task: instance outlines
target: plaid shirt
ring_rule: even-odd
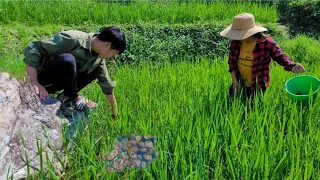
[[[271,58],[276,61],[279,65],[283,66],[286,71],[291,71],[295,64],[290,58],[290,57],[284,54],[276,42],[272,38],[268,37],[259,38],[255,47],[253,51],[253,58],[254,56],[252,67],[252,81],[251,92],[255,92],[257,85],[261,88],[267,88],[270,84],[270,66]],[[240,76],[239,68],[238,70],[237,64],[239,57],[240,52],[241,42],[236,40],[232,40],[230,44],[228,64],[229,64],[229,72],[236,71],[237,80]]]

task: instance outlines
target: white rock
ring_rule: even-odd
[[[32,87],[28,84],[20,83],[15,79],[11,79],[7,73],[0,73],[0,179],[6,179],[9,171],[13,178],[14,179],[20,179],[27,178],[27,168],[25,164],[26,156],[27,155],[31,165],[30,169],[32,173],[37,172],[37,169],[40,169],[40,163],[38,153],[37,142],[42,141],[43,158],[43,162],[46,162],[46,154],[48,154],[50,161],[54,164],[59,164],[51,148],[54,148],[58,154],[63,155],[62,138],[62,125],[69,122],[65,119],[61,119],[56,115],[61,104],[58,102],[52,105],[42,105],[38,98],[34,93]],[[61,165],[54,168],[58,172],[62,170]],[[48,147],[49,143],[54,147]],[[47,167],[45,163],[43,168]],[[63,159],[65,157],[59,157]],[[25,141],[23,142],[21,138]]]

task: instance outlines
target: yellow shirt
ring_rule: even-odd
[[[241,77],[242,81],[244,81],[246,86],[249,87],[251,86],[252,82],[252,71],[253,55],[253,51],[256,44],[256,41],[251,43],[246,42],[242,42],[242,44],[240,50],[239,58],[238,63],[238,67]]]

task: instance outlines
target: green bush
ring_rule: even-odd
[[[187,25],[183,24],[177,25],[156,25],[152,24],[134,25],[119,25],[124,31],[128,40],[128,45],[127,49],[123,55],[119,60],[126,63],[135,64],[141,61],[145,60],[149,61],[160,62],[164,59],[170,59],[173,61],[182,57],[187,60],[191,60],[198,56],[205,56],[213,59],[217,56],[225,56],[228,52],[228,48],[229,40],[220,36],[219,32],[230,24],[191,24]],[[14,56],[18,57],[23,51],[26,45],[30,42],[37,39],[41,39],[52,36],[56,32],[62,30],[74,29],[81,30],[88,32],[96,32],[101,26],[76,26],[72,27],[54,26],[39,27],[33,26],[27,28],[23,25],[15,25],[13,26],[4,26],[2,31],[0,33],[0,59],[2,54],[5,56]],[[285,30],[274,24],[263,25],[269,29],[268,33],[275,37],[284,37],[285,34]],[[8,41],[2,43],[1,39],[8,39]]]
[[[186,60],[191,60],[195,57],[201,56],[205,56],[213,59],[217,56],[225,56],[228,52],[229,39],[221,37],[219,32],[229,25],[227,24],[192,24],[190,25],[178,25],[156,26],[151,25],[137,26],[130,26],[124,27],[127,32],[129,44],[127,51],[121,58],[122,62],[136,63],[144,59],[156,61],[161,61],[168,58],[173,60],[178,59],[182,56],[184,56]],[[263,25],[269,29],[268,34],[276,38],[281,36],[282,37],[286,36],[285,30],[273,24]]]
[[[279,22],[288,25],[288,26],[290,30],[293,35],[300,34],[304,34],[311,35],[317,37],[319,37],[320,33],[320,24],[318,23],[320,18],[320,0],[304,0],[306,1],[298,0],[289,0],[285,1],[278,1],[277,4],[277,8],[280,16],[279,18]]]

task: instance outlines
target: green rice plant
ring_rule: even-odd
[[[155,64],[146,62],[136,66],[126,65],[118,66],[110,75],[119,82],[115,91],[119,106],[119,118],[115,121],[111,120],[108,104],[98,85],[94,83],[80,93],[99,103],[99,107],[91,112],[89,124],[82,133],[76,134],[76,141],[69,141],[74,147],[72,152],[67,151],[67,166],[64,179],[118,179],[122,178],[137,179],[231,179],[263,179],[284,178],[315,179],[319,173],[319,149],[320,135],[318,131],[320,114],[318,100],[311,107],[302,107],[290,100],[284,89],[284,83],[295,74],[285,73],[282,67],[272,64],[271,71],[272,83],[264,96],[251,107],[236,98],[230,103],[227,93],[231,83],[231,77],[227,70],[227,59],[222,59],[213,63],[209,59],[199,58],[194,62],[187,62],[171,63],[169,59],[164,60],[162,64]],[[157,136],[157,148],[160,152],[158,159],[150,166],[144,169],[128,169],[121,173],[107,173],[102,156],[109,153],[116,137],[130,134],[151,134]],[[56,177],[52,174],[54,167],[50,165],[48,175],[43,170],[38,177]],[[315,76],[319,75],[318,69],[312,69],[309,73]],[[38,143],[40,150],[42,143]]]
[[[253,13],[256,17],[257,21],[264,23],[270,22],[277,23],[277,12],[275,6],[262,3],[246,2],[232,2],[228,3],[224,2],[214,1],[206,3],[200,2],[170,2],[152,1],[125,3],[121,2],[95,1],[88,0],[86,1],[76,1],[78,0],[66,1],[62,0],[54,1],[38,0],[40,1],[0,1],[0,23],[8,24],[13,22],[26,23],[32,25],[57,24],[72,25],[99,24],[125,24],[130,23],[132,24],[144,22],[165,23],[189,23],[200,22],[225,21],[230,22],[235,15],[239,13],[246,12]]]
[[[317,152],[319,139],[317,129],[320,124],[318,120],[320,116],[319,101],[312,107],[301,107],[289,99],[284,89],[284,82],[295,74],[287,73],[279,66],[272,66],[272,83],[265,95],[252,107],[236,99],[229,105],[227,93],[232,79],[227,71],[226,59],[217,63],[212,63],[207,59],[199,59],[195,63],[187,62],[171,63],[167,59],[163,64],[155,65],[150,62],[133,67],[128,65],[118,67],[112,75],[119,82],[115,92],[118,99],[120,115],[116,121],[111,120],[107,103],[101,94],[98,86],[94,84],[81,93],[100,103],[100,107],[91,114],[89,123],[74,153],[73,158],[68,160],[73,166],[67,173],[66,178],[77,178],[85,176],[89,179],[95,178],[97,174],[106,179],[128,178],[161,179],[236,179],[241,178],[245,179],[300,178],[316,178],[319,167],[319,156]],[[110,152],[115,137],[130,134],[150,134],[158,136],[158,147],[160,154],[155,163],[145,169],[137,169],[127,170],[123,173],[116,173],[108,174],[103,168],[103,162],[101,156]],[[320,73],[316,70],[309,73],[314,74]]]

